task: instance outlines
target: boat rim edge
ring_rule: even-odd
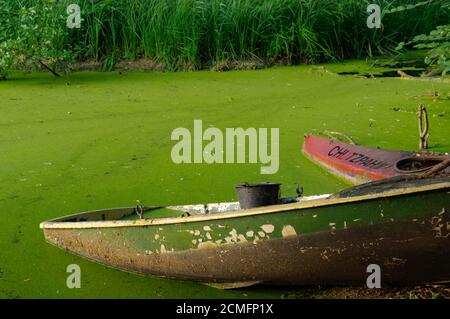
[[[282,212],[286,212],[294,210],[328,206],[332,205],[350,203],[366,200],[391,197],[441,189],[450,188],[450,182],[442,182],[429,185],[401,188],[379,193],[340,198],[326,198],[286,204],[280,204],[255,208],[239,211],[226,212],[209,215],[194,215],[183,217],[172,217],[137,220],[122,220],[63,222],[59,220],[94,212],[99,211],[106,211],[111,209],[105,209],[88,211],[69,215],[46,221],[40,223],[40,229],[68,229],[103,228],[126,227],[132,227],[186,223],[245,217],[257,215],[261,215]],[[124,209],[129,208],[133,207],[124,207]]]

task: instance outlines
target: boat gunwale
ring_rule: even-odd
[[[423,192],[450,188],[450,182],[441,182],[427,185],[400,188],[383,192],[349,197],[337,198],[325,198],[286,204],[280,204],[243,210],[226,212],[205,215],[194,215],[183,217],[167,217],[150,219],[134,220],[107,220],[89,221],[67,222],[61,220],[72,218],[86,214],[111,210],[124,209],[132,209],[133,207],[112,208],[82,212],[61,217],[40,223],[40,229],[78,229],[101,228],[135,227],[159,225],[165,225],[208,221],[244,217],[277,213],[282,212],[296,211],[300,209],[304,209],[351,203],[368,200],[386,198]],[[152,206],[156,208],[162,206]]]

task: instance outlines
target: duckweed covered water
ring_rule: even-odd
[[[450,134],[449,108],[450,84],[437,81],[408,81],[396,78],[366,78],[336,75],[328,66],[299,66],[275,68],[255,71],[171,73],[74,73],[58,79],[46,73],[16,74],[8,81],[0,82],[0,253],[0,298],[115,297],[119,298],[224,297],[279,297],[300,290],[293,288],[252,287],[244,289],[223,291],[195,283],[139,276],[112,269],[72,255],[46,243],[38,224],[42,221],[76,212],[112,207],[135,206],[138,199],[143,205],[168,205],[237,200],[233,185],[244,182],[274,181],[283,183],[282,196],[294,196],[297,183],[303,185],[306,194],[327,193],[343,189],[346,185],[310,162],[300,153],[304,133],[325,130],[339,131],[352,136],[357,143],[374,147],[409,150],[418,149],[418,136],[416,111],[420,102],[427,105],[430,117],[430,145],[432,151],[450,151]],[[260,164],[174,164],[171,159],[171,131],[178,127],[193,129],[193,119],[202,119],[204,127],[280,127],[280,169],[275,175],[260,175]],[[66,266],[74,263],[81,265],[81,289],[67,289],[66,284]]]

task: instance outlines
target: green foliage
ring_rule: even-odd
[[[444,75],[450,71],[450,24],[446,25],[438,26],[435,30],[431,31],[428,35],[424,34],[418,35],[414,37],[412,41],[411,41],[406,44],[402,42],[397,46],[397,50],[401,49],[405,46],[412,46],[418,49],[426,49],[428,50],[427,54],[425,58],[425,62],[429,65],[442,71],[442,75]]]
[[[8,72],[11,68],[27,67],[37,67],[41,61],[55,68],[65,68],[73,57],[73,53],[65,48],[66,44],[67,32],[65,25],[65,19],[63,15],[62,7],[57,5],[55,0],[42,0],[34,1],[33,4],[25,5],[21,1],[15,2],[4,0],[0,0],[0,15],[4,16],[5,21],[0,24],[0,77],[5,78]]]
[[[215,62],[256,59],[271,62],[297,63],[349,58],[359,58],[393,52],[396,43],[420,33],[431,31],[437,24],[450,19],[448,12],[439,10],[444,0],[431,0],[417,3],[417,0],[377,0],[383,11],[383,29],[369,29],[366,25],[367,14],[366,9],[371,0],[184,0],[105,0],[99,1],[81,0],[79,4],[83,11],[82,37],[75,41],[87,44],[82,51],[83,57],[104,61],[104,65],[111,65],[111,61],[144,57],[163,63],[168,69],[195,69]],[[388,11],[403,6],[408,9]]]
[[[271,63],[281,62],[286,64],[309,63],[348,58],[360,58],[391,53],[398,42],[407,40],[420,33],[428,33],[438,25],[446,24],[450,19],[450,11],[441,9],[446,0],[431,0],[419,2],[415,0],[376,0],[382,9],[382,29],[370,29],[366,26],[367,6],[373,0],[150,0],[78,0],[82,16],[81,30],[68,30],[65,26],[66,8],[73,0],[60,0],[56,2],[48,0],[0,0],[7,7],[8,13],[1,15],[9,19],[6,28],[16,36],[8,37],[16,42],[22,21],[18,14],[10,15],[22,7],[35,9],[36,14],[26,18],[22,16],[30,27],[39,22],[39,30],[33,30],[32,34],[20,34],[21,43],[27,43],[21,49],[27,51],[26,56],[45,56],[52,64],[67,60],[67,48],[80,59],[100,61],[105,69],[111,69],[118,60],[148,58],[171,70],[197,69],[220,62],[255,60]],[[15,44],[3,39],[1,43],[4,48],[9,48]],[[52,44],[42,49],[42,38],[47,38]],[[10,56],[4,55],[3,65],[8,68]],[[44,5],[51,10],[41,10]],[[28,39],[24,42],[22,36]]]
[[[428,49],[428,53],[425,59],[425,63],[442,70],[442,74],[444,75],[448,72],[450,72],[450,24],[447,25],[439,26],[428,35],[421,35],[417,36],[413,39],[414,47],[420,49]]]
[[[5,0],[0,0],[0,79],[6,78],[7,72],[11,67],[13,63],[13,52],[14,41],[10,37],[14,31],[14,27],[18,24],[11,13],[11,8],[7,4]]]

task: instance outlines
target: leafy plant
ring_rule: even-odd
[[[26,67],[37,68],[43,66],[57,76],[57,74],[52,68],[61,69],[65,69],[74,56],[72,52],[66,48],[67,31],[64,18],[60,9],[56,4],[56,0],[39,0],[34,2],[33,5],[25,6],[20,2],[15,3],[10,1],[0,0],[0,15],[5,16],[5,21],[0,24],[0,77],[5,78],[12,68]]]
[[[413,45],[414,48],[421,49],[426,49],[428,50],[427,54],[425,58],[425,63],[441,71],[443,76],[450,71],[450,24],[446,25],[438,26],[435,30],[431,31],[428,35],[422,34],[414,37],[413,40],[407,43],[401,42],[396,49],[399,50],[403,48],[404,46]]]

